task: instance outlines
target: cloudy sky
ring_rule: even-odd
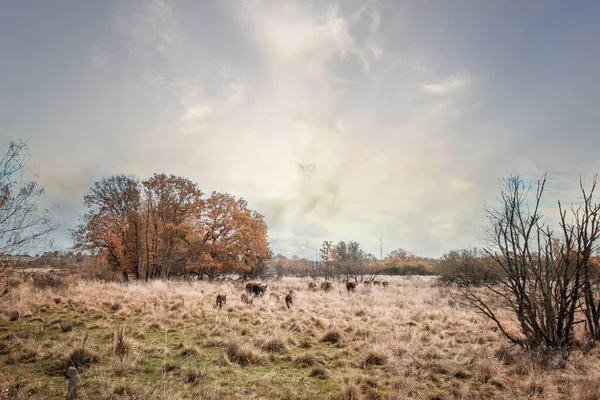
[[[58,247],[70,246],[68,233],[82,213],[81,199],[95,179],[117,173],[134,174],[143,179],[158,171],[190,177],[206,192],[219,189],[244,198],[266,217],[273,250],[288,255],[313,256],[323,240],[359,240],[368,251],[379,255],[379,237],[383,237],[384,253],[400,247],[421,255],[438,256],[451,249],[478,245],[484,219],[483,204],[493,204],[500,188],[497,179],[515,172],[532,179],[547,171],[552,183],[549,198],[570,197],[580,174],[587,178],[599,169],[600,131],[600,1],[481,1],[321,0],[107,1],[6,1],[0,13],[0,145],[5,148],[10,140],[26,139],[32,155],[32,167],[47,190],[46,203],[58,205],[57,217],[62,226],[56,237]]]

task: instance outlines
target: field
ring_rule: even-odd
[[[509,346],[492,325],[472,310],[457,303],[451,296],[452,288],[438,285],[434,277],[388,278],[389,287],[358,287],[355,294],[348,294],[342,284],[335,284],[331,293],[308,291],[308,280],[289,278],[269,282],[267,294],[248,305],[239,300],[244,286],[230,282],[218,283],[156,282],[124,285],[85,281],[72,282],[67,289],[35,289],[31,283],[22,284],[0,300],[0,399],[65,399],[67,390],[66,370],[71,364],[78,368],[78,399],[411,399],[596,399],[600,399],[600,352],[595,348],[587,357],[575,351],[567,363],[540,363],[530,355]],[[283,298],[293,288],[296,298],[291,309],[286,308]],[[227,302],[220,311],[214,303],[218,293],[227,294]],[[278,301],[270,293],[279,294]]]

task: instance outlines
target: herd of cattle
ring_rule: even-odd
[[[242,302],[246,304],[252,304],[255,297],[261,297],[266,293],[268,285],[254,282],[248,282],[245,287],[246,292],[241,295]],[[293,305],[295,295],[293,290],[290,290],[288,294],[285,297],[285,302],[288,309]],[[380,285],[384,287],[388,287],[390,282],[373,280],[372,281],[363,281],[364,286],[375,285]],[[358,284],[357,282],[347,281],[345,285],[348,293],[354,293]],[[325,292],[330,292],[333,288],[333,284],[329,280],[321,283],[320,288]],[[220,294],[217,295],[216,304],[219,309],[226,303],[226,295]],[[309,291],[316,291],[318,287],[316,282],[313,281],[308,284]],[[280,299],[278,294],[272,292],[269,296],[278,302]]]

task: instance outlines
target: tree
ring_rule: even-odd
[[[200,220],[204,205],[203,194],[196,184],[186,178],[173,175],[156,174],[149,179],[143,182],[145,200],[144,225],[144,243],[147,278],[165,277],[184,274],[189,257],[189,252],[178,232],[185,228],[185,223],[190,219]]]
[[[267,237],[267,226],[262,215],[250,209],[246,201],[224,193],[214,193],[204,200],[202,191],[189,179],[172,175],[156,174],[149,179],[141,183],[133,176],[117,175],[95,182],[83,201],[88,210],[73,235],[76,247],[104,257],[109,265],[126,280],[132,274],[137,278],[151,279],[193,275],[215,277],[220,274],[229,273],[255,274],[260,272],[271,255]]]
[[[122,273],[124,280],[128,279],[129,274],[134,274],[135,278],[139,279],[141,275],[141,247],[140,243],[141,221],[140,211],[141,207],[141,202],[139,182],[135,177],[124,175],[114,175],[95,182],[84,197],[84,204],[88,209],[80,224],[73,233],[75,248],[95,252],[100,251],[114,270]]]
[[[499,301],[500,307],[492,307],[490,299],[470,287],[463,289],[467,301],[495,323],[501,332],[512,342],[524,348],[560,354],[566,357],[570,354],[574,341],[575,317],[582,295],[591,284],[585,272],[590,270],[590,258],[596,248],[599,233],[598,220],[599,206],[593,205],[591,200],[596,178],[590,193],[586,193],[581,184],[585,206],[578,208],[571,207],[573,219],[569,220],[565,209],[558,203],[560,233],[556,236],[544,220],[539,208],[547,179],[545,175],[538,182],[534,197],[531,201],[528,196],[530,190],[517,175],[501,181],[503,186],[498,208],[486,209],[490,225],[487,231],[487,252],[502,272],[497,284],[484,284],[488,291]],[[505,314],[517,323],[518,330],[509,330]],[[593,316],[590,311],[590,324],[594,323]]]
[[[52,209],[45,209],[39,204],[44,194],[44,189],[35,181],[28,181],[26,175],[29,170],[28,164],[30,157],[27,146],[23,141],[18,142],[11,142],[5,154],[0,160],[0,278],[5,278],[18,266],[14,256],[47,246],[51,244],[50,234],[58,227],[53,222]]]
[[[331,241],[324,241],[322,246],[319,252],[319,258],[321,262],[321,271],[326,280],[329,280],[333,278],[334,268],[334,263],[338,260],[338,256],[334,246]]]
[[[335,247],[336,259],[336,271],[338,275],[343,276],[343,280],[347,281],[350,280],[358,281],[358,275],[364,275],[364,265],[366,261],[370,256],[362,250],[359,243],[355,241],[351,241],[346,244],[344,241],[340,241]]]
[[[224,193],[213,192],[211,196],[205,201],[205,208],[200,218],[191,218],[181,232],[181,237],[189,246],[192,251],[193,255],[188,264],[188,270],[213,276],[217,274],[234,272],[252,276],[259,275],[267,260],[271,259],[272,255],[267,239],[267,226],[262,215],[249,209],[246,201]]]

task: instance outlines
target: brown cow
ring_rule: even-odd
[[[318,290],[317,289],[317,284],[314,282],[310,282],[308,286],[309,286],[309,290],[312,291]]]
[[[216,304],[219,309],[220,310],[225,303],[226,305],[226,295],[219,294],[216,298]]]
[[[383,288],[384,287],[388,288],[387,287],[389,286],[389,282],[387,281],[382,281]]]
[[[285,300],[287,308],[289,309],[293,303],[294,298],[294,294],[292,290],[290,290],[290,292],[285,296]]]
[[[328,281],[321,283],[321,290],[325,291],[326,292],[330,292],[328,291],[332,290],[332,283]]]
[[[373,285],[380,285],[380,282],[375,280],[371,283],[373,283]]]
[[[259,283],[250,282],[246,284],[246,291],[251,294],[255,296],[262,296],[266,292],[267,288],[268,285]]]
[[[355,282],[348,281],[347,283],[346,281],[346,288],[349,294],[350,292],[354,293],[357,285]]]
[[[364,281],[364,285],[367,286],[369,286],[371,283],[371,281]]]

